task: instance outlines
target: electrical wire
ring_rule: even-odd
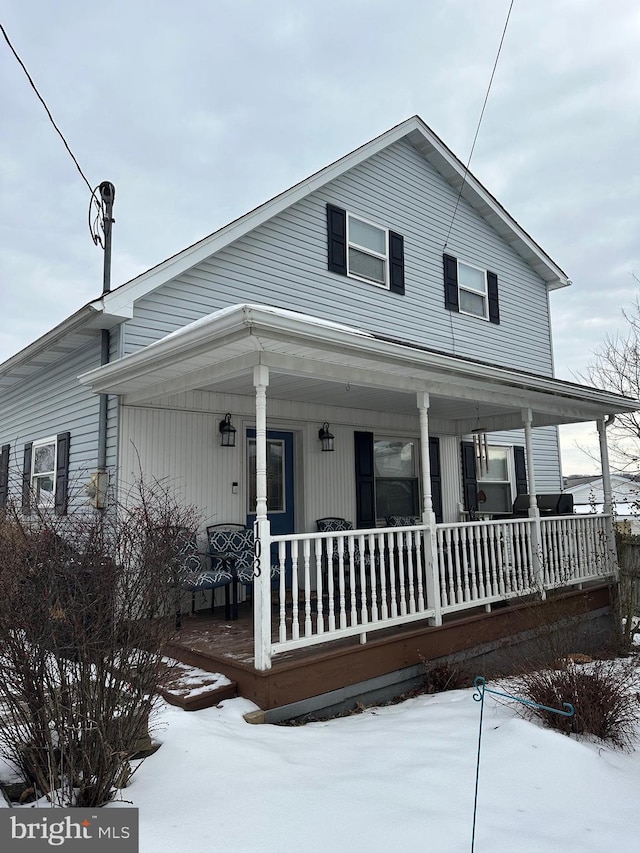
[[[468,159],[465,168],[462,183],[459,191],[447,236],[444,243],[443,250],[447,247],[449,238],[455,219],[466,180],[468,173],[471,160],[473,154],[491,89],[498,62],[505,37],[511,13],[515,0],[511,0],[505,23],[496,56],[487,90]]]
[[[24,63],[13,46],[3,25],[0,22],[0,28],[5,39],[10,49],[26,75],[32,88],[43,106],[51,123],[61,139],[73,161],[79,173],[92,194],[94,192],[92,187],[82,170],[78,162],[64,136],[55,121],[44,99],[37,88]]]

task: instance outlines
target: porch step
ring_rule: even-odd
[[[182,708],[186,711],[196,711],[215,706],[225,699],[233,698],[238,695],[237,684],[220,673],[209,672],[176,660],[167,658],[166,671],[158,692],[168,703]]]

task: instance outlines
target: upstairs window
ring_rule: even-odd
[[[443,255],[444,286],[445,296],[445,307],[449,310],[487,320],[495,324],[500,324],[498,293],[498,279],[495,273],[473,266],[449,255]]]
[[[459,311],[463,313],[487,319],[488,315],[487,284],[486,272],[459,261],[458,262]]]
[[[348,266],[347,270],[348,274],[387,287],[388,250],[388,232],[384,229],[347,214]]]
[[[328,267],[329,271],[361,280],[381,287],[388,288],[391,292],[403,295],[405,291],[404,274],[404,241],[402,236],[384,227],[377,225],[333,205],[327,203]]]

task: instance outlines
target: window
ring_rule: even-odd
[[[488,470],[484,472],[478,472],[477,482],[478,494],[478,511],[482,513],[511,513],[513,502],[510,465],[511,453],[511,448],[488,446]],[[483,493],[486,501],[480,500]]]
[[[412,440],[400,439],[373,439],[376,518],[383,521],[385,517],[391,515],[420,516],[418,477],[418,443]]]
[[[499,324],[500,320],[498,293],[498,279],[496,274],[461,261],[453,256],[443,255],[445,306],[448,310],[455,311],[463,314],[488,320],[492,323]]]
[[[335,206],[327,203],[328,269],[332,272],[351,277],[388,289],[392,292],[403,295],[405,291],[404,276],[404,241],[402,236],[384,227],[375,224]]]
[[[31,486],[34,497],[38,506],[53,506],[55,494],[56,462],[56,437],[35,442],[32,447]]]
[[[458,262],[459,311],[463,313],[481,317],[486,319],[488,314],[487,307],[487,287],[486,272],[459,261]]]
[[[267,438],[266,446],[267,454],[267,512],[272,513],[283,513],[287,510],[285,498],[285,448],[283,440]],[[256,439],[251,437],[248,441],[248,463],[247,467],[248,479],[248,513],[255,513],[256,509]]]
[[[387,287],[387,272],[388,238],[387,231],[357,218],[347,213],[348,269],[348,274]]]
[[[56,515],[67,514],[68,502],[69,458],[70,448],[70,432],[64,432],[56,436],[27,443],[24,447],[23,468],[22,511],[26,514],[30,513],[33,500],[40,507],[54,507]]]

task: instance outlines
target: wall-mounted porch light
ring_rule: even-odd
[[[231,423],[231,414],[227,413],[224,418],[220,421],[219,430],[221,437],[221,446],[226,447],[234,447],[236,439],[236,428]]]
[[[334,451],[334,435],[329,430],[329,426],[328,422],[325,422],[319,431],[318,436],[322,444],[322,452],[330,451]]]

